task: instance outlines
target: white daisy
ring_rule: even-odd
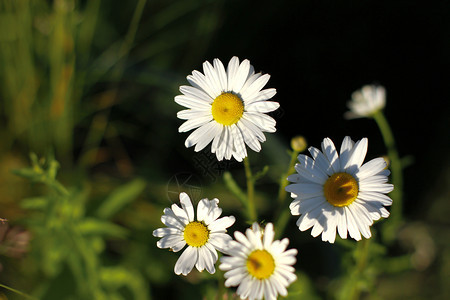
[[[167,227],[154,230],[153,235],[161,238],[157,243],[158,248],[169,248],[175,252],[181,251],[187,243],[188,246],[179,258],[174,268],[175,273],[186,275],[196,266],[197,270],[201,272],[205,269],[210,273],[215,273],[215,269],[214,265],[218,258],[217,250],[224,252],[227,244],[232,238],[226,233],[226,229],[232,225],[236,220],[233,216],[218,218],[222,214],[222,209],[218,207],[219,200],[215,199],[211,200],[205,199],[200,200],[197,207],[197,220],[194,219],[194,209],[189,196],[185,193],[180,193],[181,209],[178,205],[174,204],[169,208],[165,208],[161,220]]]
[[[268,223],[263,232],[257,223],[253,223],[252,229],[246,229],[246,235],[239,232],[234,233],[236,241],[231,241],[228,250],[230,256],[225,256],[221,258],[220,269],[227,272],[224,275],[226,279],[225,286],[238,286],[237,293],[241,299],[262,299],[263,297],[267,300],[276,299],[278,294],[285,296],[287,295],[287,287],[296,280],[295,270],[292,266],[296,261],[297,249],[291,249],[285,251],[289,243],[288,239],[279,240],[273,241],[274,235],[273,225]]]
[[[266,74],[256,73],[249,60],[245,60],[240,63],[238,57],[233,57],[230,61],[226,71],[220,59],[214,59],[212,66],[208,61],[203,63],[203,74],[195,69],[187,78],[191,86],[181,86],[180,90],[183,94],[175,97],[175,102],[189,109],[178,112],[177,117],[186,121],[179,128],[179,132],[186,132],[196,128],[188,137],[185,142],[186,147],[195,146],[196,153],[204,148],[212,141],[211,151],[216,154],[218,160],[229,159],[233,156],[238,162],[247,156],[246,144],[253,150],[257,152],[261,150],[260,142],[264,142],[266,138],[263,132],[275,132],[276,121],[265,113],[275,111],[279,106],[278,102],[269,101],[277,92],[273,88],[261,90],[269,80],[270,75]]]
[[[347,103],[350,111],[346,112],[344,116],[348,119],[366,117],[370,117],[377,112],[381,110],[385,107],[386,101],[386,94],[384,86],[370,85],[364,85],[360,90],[356,91],[352,94],[352,100]]]
[[[351,237],[357,240],[361,240],[361,234],[366,238],[371,238],[370,226],[381,217],[387,218],[390,214],[384,207],[392,204],[392,200],[385,194],[393,191],[393,185],[387,183],[390,171],[386,169],[386,161],[382,158],[376,158],[362,165],[367,151],[368,139],[364,138],[355,144],[349,137],[345,137],[342,143],[339,156],[333,143],[329,138],[325,138],[321,144],[322,152],[316,148],[310,146],[309,150],[313,158],[301,154],[297,157],[300,163],[295,166],[297,173],[289,176],[288,180],[294,183],[286,186],[286,191],[291,192],[291,196],[296,199],[290,204],[291,215],[301,215],[297,222],[300,230],[305,231],[313,226],[311,234],[315,237],[322,233],[322,240],[334,243],[336,235],[336,226],[341,238],[347,239],[347,230]]]

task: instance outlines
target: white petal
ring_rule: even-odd
[[[386,162],[383,158],[379,157],[381,158],[376,158],[371,160],[363,165],[359,169],[355,174],[358,178],[364,178],[372,176],[379,173],[380,172],[386,167]]]
[[[330,163],[334,173],[340,172],[341,168],[340,163],[336,149],[334,144],[331,139],[327,138],[325,138],[322,143],[321,145],[322,147],[322,151],[325,155]]]
[[[163,224],[169,227],[174,227],[180,230],[184,230],[185,223],[184,223],[176,216],[175,215],[171,209],[165,209],[165,214],[161,216],[161,220]]]
[[[197,249],[190,246],[186,248],[186,249],[181,255],[177,261],[175,265],[174,270],[175,274],[179,275],[182,274],[186,276],[192,269],[197,262],[198,258],[198,253]]]
[[[274,238],[274,230],[273,225],[272,223],[268,223],[265,228],[264,232],[263,241],[263,247],[266,249],[270,248]]]
[[[227,91],[232,91],[232,90],[236,76],[237,71],[239,67],[239,59],[235,56],[231,58],[228,64],[227,71]]]
[[[174,98],[176,103],[183,106],[188,108],[195,109],[204,110],[211,109],[211,103],[202,99],[197,98],[197,97],[183,95],[179,95]]]
[[[266,85],[270,78],[270,74],[265,74],[261,76],[260,76],[250,85],[242,92],[242,99],[250,98],[255,97],[258,92]]]
[[[189,131],[193,129],[204,125],[213,120],[212,115],[206,115],[201,117],[195,118],[188,120],[181,125],[178,130],[180,132],[184,132]]]
[[[241,90],[250,74],[250,64],[249,60],[245,59],[246,60],[242,61],[237,70],[234,77],[231,82],[232,86],[231,85],[231,90],[237,94],[241,92]]]
[[[366,201],[377,201],[381,203],[386,206],[392,205],[392,199],[388,196],[381,193],[368,191],[360,191],[357,198]]]
[[[213,62],[214,66],[214,68],[218,76],[219,82],[220,82],[220,86],[222,91],[227,91],[228,89],[227,82],[227,75],[224,67],[222,63],[219,59],[215,58]]]
[[[253,123],[247,116],[246,118],[245,112],[243,116],[238,123],[242,123],[243,125],[244,126],[252,132],[254,136],[256,136],[259,142],[264,142],[266,139],[263,132],[262,132],[260,128]]]
[[[173,212],[176,216],[179,221],[185,225],[189,223],[190,221],[186,211],[178,206],[177,204],[172,204],[171,208]]]
[[[361,182],[360,185],[360,190],[362,191],[369,192],[367,191],[373,192],[377,192],[386,194],[392,191],[394,187],[392,184],[385,184],[365,182]]]
[[[153,231],[153,236],[158,237],[162,237],[168,235],[180,235],[181,237],[182,231],[176,228],[170,227],[166,227],[164,228],[159,228]]]
[[[344,167],[347,171],[348,173],[353,174],[360,168],[363,162],[367,152],[368,141],[367,138],[363,138],[362,140],[358,141],[355,145],[351,155],[347,163]]]
[[[195,151],[197,152],[203,149],[219,132],[220,134],[220,128],[214,121],[206,124],[198,128],[189,135],[185,142],[185,146],[188,148],[194,145],[199,144],[201,145],[195,147]]]
[[[330,163],[323,153],[318,149],[314,147],[309,147],[309,151],[314,159],[314,164],[323,172],[330,176],[334,173]]]
[[[345,168],[343,167],[346,166],[353,151],[354,142],[352,141],[350,137],[346,136],[343,141],[341,145],[340,152],[340,160],[341,168]],[[340,170],[343,171],[343,170],[344,169]]]
[[[272,88],[270,88],[261,91],[254,96],[255,97],[250,97],[247,99],[245,99],[245,103],[246,105],[250,105],[252,103],[259,101],[268,100],[274,97],[276,93],[276,89]]]
[[[184,120],[189,120],[189,119],[206,117],[211,115],[211,109],[209,108],[201,110],[197,109],[192,109],[182,110],[177,113],[177,118]]]
[[[197,206],[197,220],[202,222],[207,215],[209,211],[209,203],[208,199],[205,198],[200,200]]]
[[[233,153],[233,158],[234,156],[237,161],[242,161],[247,155],[244,139],[241,133],[238,128],[235,124],[234,124],[230,126],[231,134],[233,136],[234,146],[235,151]]]
[[[355,220],[353,215],[349,209],[349,207],[347,206],[343,208],[345,213],[348,230],[350,237],[358,241],[361,240],[361,235],[358,229],[358,227]]]
[[[211,223],[208,227],[211,232],[222,231],[226,231],[226,227],[227,228],[231,226],[235,223],[235,217],[233,216],[227,216],[218,219]]]
[[[200,151],[206,147],[215,137],[221,134],[221,126],[215,122],[211,122],[203,126],[197,130],[200,130],[198,134],[202,136],[197,143],[194,150],[196,152]]]
[[[337,219],[338,217],[337,224],[338,232],[340,236],[342,239],[346,239],[347,237],[347,232],[348,230],[347,225],[347,221],[345,215],[345,211],[343,207],[336,207]]]
[[[281,105],[277,102],[269,101],[257,101],[259,102],[254,102],[246,106],[246,111],[252,112],[263,113],[268,113],[273,111],[279,108],[280,106]]]
[[[194,87],[199,89],[205,91],[211,99],[215,99],[218,95],[217,94],[217,89],[214,89],[214,87],[210,79],[205,77],[202,73],[196,70],[194,70],[191,75],[187,76],[187,79],[190,84]]]
[[[237,124],[236,124],[240,131],[243,137],[244,141],[253,151],[258,152],[261,150],[261,146],[257,138],[251,130],[244,125],[244,121],[243,123],[241,119]]]
[[[316,163],[312,158],[302,154],[298,154],[298,159],[300,163],[295,165],[295,169],[296,169],[298,173],[300,169],[303,169],[307,171],[317,177],[320,177],[321,181],[325,182],[329,177],[327,173],[327,168],[323,168],[323,169],[320,167],[318,162]]]
[[[180,86],[180,91],[185,95],[190,97],[194,97],[207,102],[210,103],[212,103],[214,99],[209,96],[208,94],[201,90],[197,88],[190,86]]]
[[[222,126],[222,131],[220,135],[215,137],[212,144],[212,149],[215,149],[216,156],[219,161],[223,160],[224,157],[228,146],[227,144],[229,139],[229,132],[228,126]]]
[[[275,128],[276,122],[273,118],[267,115],[259,113],[253,112],[244,112],[244,115],[246,119],[250,121],[257,126],[263,131],[268,132],[275,132],[276,130]]]
[[[224,90],[223,88],[216,70],[215,69],[207,60],[203,64],[203,68],[205,76],[208,80],[212,86],[213,94],[214,95],[212,95],[214,99],[221,94]]]
[[[300,204],[299,214],[305,214],[313,210],[318,206],[326,204],[327,202],[324,196],[319,196],[317,197],[309,198],[301,201]]]
[[[180,201],[183,208],[186,212],[188,216],[190,222],[194,221],[194,209],[191,201],[189,197],[186,193],[182,192],[184,193],[180,193]]]
[[[182,235],[168,235],[163,237],[157,242],[157,246],[162,249],[167,248],[172,248],[179,244],[182,248],[186,244],[184,240]]]

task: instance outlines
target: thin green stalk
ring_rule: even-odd
[[[0,287],[1,287],[10,291],[17,294],[22,296],[27,299],[30,299],[37,300],[37,298],[35,298],[25,293],[10,287],[0,283]]]
[[[277,202],[279,205],[279,212],[277,213],[278,217],[276,220],[276,226],[275,224],[276,232],[276,238],[279,238],[283,233],[289,219],[290,214],[289,213],[289,209],[285,207],[286,205],[286,195],[287,193],[285,189],[289,182],[287,178],[290,174],[294,173],[295,169],[294,166],[298,156],[299,152],[294,150],[291,153],[289,165],[286,172],[282,174],[280,180],[278,196]]]
[[[247,209],[248,204],[246,195],[241,189],[235,181],[232,176],[230,172],[226,171],[223,176],[223,177],[225,184],[230,191],[236,196],[243,206]]]
[[[350,291],[348,299],[352,300],[356,300],[360,298],[361,291],[359,281],[361,278],[363,273],[367,266],[368,262],[370,239],[362,239],[358,244],[356,249],[357,255],[356,254],[357,259],[353,275],[351,279],[351,283],[353,283],[352,287]]]
[[[377,124],[379,128],[381,133],[387,149],[390,162],[390,167],[391,171],[392,181],[394,188],[390,195],[393,200],[390,219],[397,225],[401,222],[402,218],[402,212],[403,208],[402,197],[403,186],[402,169],[401,163],[395,143],[394,137],[391,129],[387,120],[384,115],[382,111],[379,111],[373,115],[373,117]]]
[[[254,197],[254,180],[253,178],[249,160],[247,156],[244,160],[245,171],[247,182],[247,203],[248,215],[250,219],[249,221],[253,223],[253,222],[257,221],[257,213],[255,208]]]

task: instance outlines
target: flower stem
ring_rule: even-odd
[[[345,277],[344,281],[342,282],[340,291],[337,295],[338,300],[359,300],[362,289],[366,289],[370,285],[368,281],[371,277],[367,275],[367,267],[369,259],[369,249],[370,239],[363,239],[357,243],[356,247],[352,246],[347,248],[353,248],[354,265],[353,265]],[[349,244],[344,244],[345,247],[349,246]]]
[[[36,300],[37,299],[27,294],[15,289],[0,283],[0,287],[1,287],[10,291],[19,295],[23,296],[24,298]]]
[[[279,238],[283,233],[289,219],[290,214],[289,213],[289,209],[285,207],[286,197],[287,193],[285,189],[289,182],[286,178],[295,171],[294,167],[297,157],[299,153],[298,151],[292,150],[289,165],[286,172],[282,174],[280,179],[278,197],[277,202],[279,205],[279,211],[277,214],[278,216],[275,227],[276,229],[276,238]]]
[[[249,221],[253,223],[253,222],[257,221],[257,215],[255,207],[254,198],[254,180],[253,178],[249,160],[247,156],[244,160],[245,171],[247,183],[247,203],[248,215],[250,219]]]
[[[357,259],[354,271],[352,280],[353,284],[349,297],[346,299],[357,300],[361,297],[360,296],[361,290],[359,281],[364,278],[363,274],[366,268],[368,263],[369,249],[370,239],[364,239],[357,243],[356,254]]]
[[[401,161],[399,157],[394,138],[392,131],[387,120],[384,115],[382,111],[379,111],[373,115],[373,117],[377,124],[379,128],[385,144],[386,146],[390,162],[390,167],[392,174],[392,182],[394,186],[394,190],[389,194],[393,200],[391,211],[391,215],[390,219],[394,226],[394,229],[398,226],[402,219],[402,214],[403,208],[402,199],[403,185],[402,168]],[[392,234],[396,231],[393,229]]]
[[[247,209],[248,205],[247,197],[246,195],[241,189],[233,178],[230,172],[226,171],[225,173],[224,171],[223,177],[225,184],[230,191],[234,194],[243,206]]]

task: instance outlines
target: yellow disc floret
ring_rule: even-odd
[[[327,201],[334,206],[341,207],[349,205],[357,198],[359,190],[358,183],[355,178],[351,175],[344,172],[334,174],[328,178],[324,185],[324,195]]]
[[[209,238],[209,231],[207,227],[203,222],[193,221],[186,225],[186,226],[183,233],[184,239],[189,246],[196,247],[200,247],[204,245],[205,245]]]
[[[216,98],[215,99],[212,104],[212,114],[215,121],[221,124],[226,125],[231,125],[237,123],[242,116],[244,111],[244,107],[243,102],[238,96],[232,93],[228,92],[227,93],[223,93]]]
[[[251,252],[247,259],[247,263],[246,264],[249,274],[258,279],[261,280],[269,278],[273,273],[275,269],[275,262],[271,254],[265,250],[255,250]]]

